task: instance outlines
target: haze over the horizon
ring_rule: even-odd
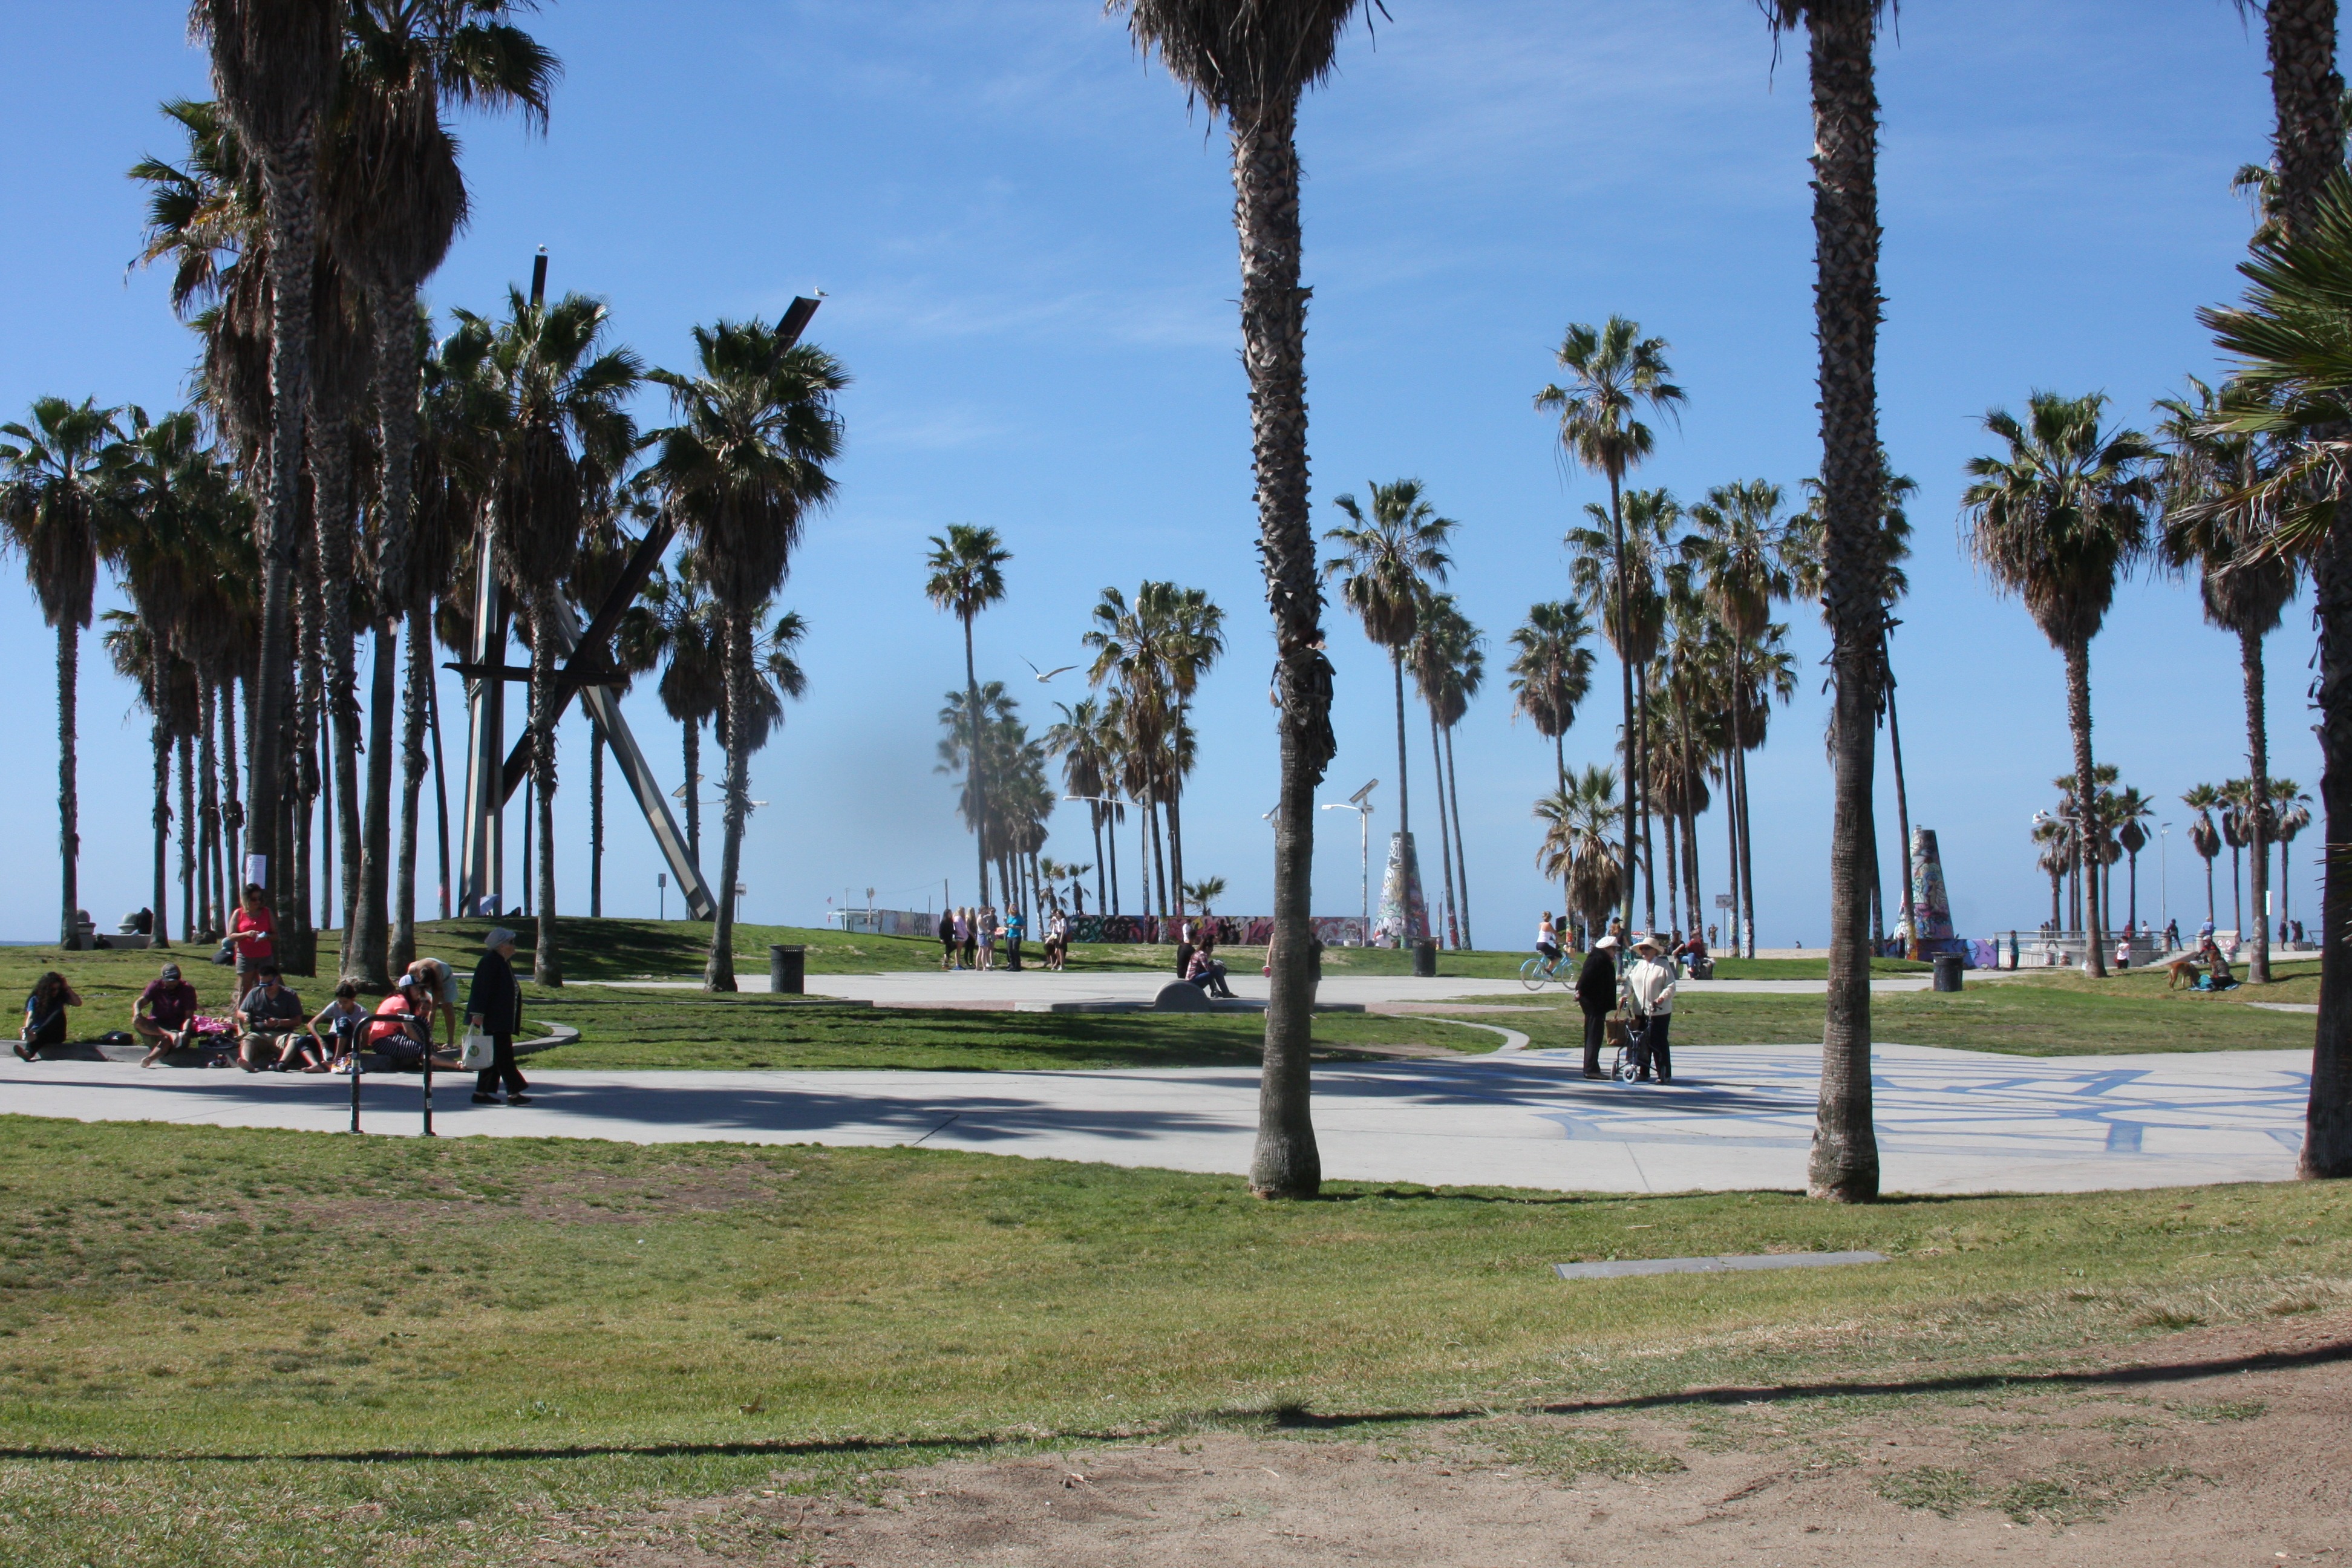
[[[545,244],[555,287],[609,298],[619,334],[654,363],[682,363],[692,323],[778,311],[795,292],[827,291],[811,333],[851,368],[840,505],[815,523],[783,597],[808,617],[809,695],[754,764],[745,918],[814,924],[833,899],[913,908],[971,896],[971,853],[933,755],[942,692],[961,681],[961,634],[921,596],[925,538],[954,521],[993,525],[1013,552],[1008,601],[979,623],[982,678],[1004,679],[1039,730],[1082,690],[1076,670],[1042,687],[1027,669],[1070,663],[1100,587],[1162,576],[1205,587],[1227,611],[1230,650],[1197,702],[1201,765],[1184,800],[1188,872],[1226,877],[1230,911],[1269,907],[1275,768],[1223,138],[1094,0],[627,4],[557,0],[527,22],[565,65],[544,139],[496,119],[462,123],[475,219],[429,290],[436,307],[493,308]],[[1692,500],[1733,479],[1797,484],[1817,465],[1807,100],[1801,50],[1779,60],[1752,0],[1491,0],[1474,8],[1392,0],[1302,113],[1316,521],[1368,482],[1416,474],[1460,529],[1452,588],[1488,637],[1489,683],[1457,734],[1475,929],[1482,946],[1523,946],[1558,891],[1536,876],[1530,802],[1552,784],[1550,746],[1508,716],[1506,638],[1533,601],[1566,594],[1562,531],[1604,488],[1560,464],[1550,422],[1529,407],[1566,324],[1624,312],[1665,339],[1689,407],[1635,479]],[[1884,60],[1882,428],[1895,468],[1919,480],[1911,592],[1895,645],[1912,820],[1939,832],[1958,924],[1974,935],[2047,917],[2027,825],[2070,762],[2060,658],[1958,556],[1954,522],[1964,460],[1990,447],[1979,417],[2039,388],[2110,394],[2116,417],[2147,426],[2149,400],[2221,369],[2193,310],[2234,296],[2251,220],[2229,177],[2268,152],[2263,39],[2220,0],[1983,0],[1907,6]],[[140,154],[179,155],[157,102],[210,91],[179,0],[88,0],[0,13],[0,138],[15,148],[17,242],[0,264],[0,420],[45,393],[164,408],[182,400],[194,349],[155,273],[131,271],[142,204],[123,172]],[[2202,624],[2193,584],[2144,574],[2123,590],[2092,655],[2098,756],[2164,804],[2181,840],[2180,790],[2246,770],[2235,641]],[[1829,816],[1819,615],[1790,606],[1801,689],[1749,767],[1762,943],[1825,940]],[[53,639],[11,561],[0,602],[16,764],[0,781],[10,834],[0,938],[48,936],[57,903]],[[150,896],[146,723],[89,637],[81,682],[83,900],[104,930]],[[1323,798],[1381,777],[1376,832],[1394,826],[1395,736],[1385,662],[1336,604],[1328,612],[1340,745]],[[2270,644],[2271,768],[2315,792],[2307,592]],[[586,910],[587,731],[575,710],[562,742],[560,907]],[[652,915],[659,857],[610,778],[606,912]],[[1333,813],[1318,845],[1317,910],[1357,907],[1357,832]],[[1616,673],[1605,652],[1569,756],[1606,761],[1614,743]],[[680,778],[677,731],[645,686],[625,707],[666,785]],[[2202,918],[2201,868],[2184,843],[2169,853],[2174,915]],[[2316,915],[2319,834],[2295,846],[2291,911]],[[1414,715],[1414,821],[1433,863],[1425,720]],[[1082,807],[1057,816],[1051,856],[1094,860]],[[1706,892],[1724,888],[1721,813],[1701,825]],[[2143,853],[2139,909],[2156,919],[2168,871]],[[1882,747],[1881,846],[1895,873],[1894,804]],[[463,691],[446,671],[439,690],[455,762]],[[1119,859],[1134,910],[1132,834]]]

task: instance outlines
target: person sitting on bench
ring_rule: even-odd
[[[135,999],[131,1025],[135,1036],[150,1045],[149,1054],[141,1061],[141,1067],[157,1067],[168,1051],[186,1044],[199,1002],[194,988],[182,978],[181,969],[174,962],[163,964],[158,980],[148,984]]]
[[[82,1005],[82,1000],[59,972],[51,971],[42,973],[26,1000],[24,1029],[15,1048],[20,1058],[28,1062],[39,1060],[37,1052],[44,1047],[62,1047],[68,1038],[68,1007]]]

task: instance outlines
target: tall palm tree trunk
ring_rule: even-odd
[[[1740,877],[1739,880],[1745,957],[1752,958],[1756,955],[1757,939],[1752,859],[1752,822],[1745,766],[1746,748],[1743,743],[1736,752],[1734,758],[1734,787],[1739,826]]]
[[[682,724],[682,763],[686,778],[685,799],[687,820],[687,837],[689,858],[698,870],[702,864],[699,854],[700,788],[699,770],[700,724],[698,720],[688,720]]]
[[[311,343],[311,299],[317,218],[315,157],[307,143],[295,150],[267,150],[262,159],[268,237],[268,268],[271,291],[269,374],[272,424],[265,510],[262,612],[256,710],[251,728],[253,795],[247,849],[269,856],[269,881],[280,930],[293,931],[299,943],[310,926],[307,910],[296,905],[294,868],[283,865],[278,851],[288,804],[281,791],[288,737],[306,730],[290,722],[289,676],[296,659],[293,627],[301,501],[301,478]]]
[[[325,929],[336,925],[336,795],[333,772],[333,737],[323,714],[316,760],[320,787],[317,830],[321,839],[316,858],[320,876],[320,917]],[[344,882],[344,900],[340,910],[341,929],[348,932],[352,925],[352,901],[357,890],[349,881]]]
[[[437,686],[428,667],[425,689],[427,731],[430,738],[436,806],[436,837],[438,881],[437,908],[440,920],[450,919],[452,889],[448,798],[437,703]],[[422,642],[430,658],[430,637]]]
[[[2242,942],[2245,931],[2244,918],[2242,846],[2232,844],[2231,847],[2232,861],[2233,927]]]
[[[388,966],[404,971],[415,956],[415,905],[420,796],[427,761],[424,742],[431,671],[430,610],[425,605],[412,605],[406,616],[407,664],[402,697],[401,774],[398,841],[393,888],[393,914]]]
[[[168,671],[170,654],[164,640],[151,627],[150,700],[152,716],[151,730],[154,797],[152,815],[153,829],[153,877],[152,947],[169,948],[169,844],[173,817],[170,797],[171,734]]]
[[[241,836],[247,821],[239,789],[239,761],[241,754],[237,735],[238,689],[234,681],[225,689],[220,706],[220,719],[223,733],[220,759],[226,868],[226,898],[223,908],[225,921],[241,899],[245,879],[239,851],[245,841]],[[243,694],[249,713],[254,699],[252,679],[245,679]]]
[[[1184,913],[1184,882],[1181,844],[1181,816],[1180,808],[1181,779],[1171,778],[1169,795],[1165,805],[1171,881],[1176,892],[1177,910],[1180,917]]]
[[[1318,559],[1309,523],[1305,369],[1306,291],[1300,287],[1299,168],[1296,142],[1296,90],[1235,105],[1230,117],[1245,373],[1249,377],[1254,467],[1261,531],[1259,549],[1276,643],[1281,788],[1275,826],[1274,928],[1267,958],[1271,974],[1252,1188],[1268,1197],[1311,1197],[1319,1191],[1320,1162],[1312,1125],[1309,1050],[1320,954],[1310,926],[1316,790],[1336,747],[1328,718],[1332,670],[1323,654]]]
[[[356,695],[350,589],[352,574],[352,520],[350,437],[341,420],[313,417],[310,456],[314,500],[312,521],[323,618],[319,633],[325,653],[325,707],[331,731],[332,765],[331,812],[347,912],[341,934],[337,973],[358,976],[373,988],[389,988],[379,960],[374,970],[365,970],[357,913],[363,896],[362,805],[358,777],[361,714]],[[335,861],[327,861],[331,877]],[[321,907],[334,908],[331,898]]]
[[[1906,780],[1901,748],[1895,681],[1890,673],[1885,673],[1885,707],[1901,845],[1900,852],[1903,869],[1900,879],[1901,921],[1913,934],[1912,949],[1905,956],[1916,958],[1916,923],[1913,905],[1912,832],[1908,815]],[[1885,656],[1882,639],[1882,662]]]
[[[721,861],[711,948],[706,969],[705,988],[713,992],[735,992],[738,988],[733,962],[735,900],[731,893],[740,875],[743,832],[748,808],[748,752],[743,740],[752,731],[752,633],[750,616],[730,611],[724,616],[726,700],[728,711]]]
[[[530,721],[531,738],[530,770],[538,826],[537,902],[533,979],[541,985],[558,988],[564,984],[558,942],[552,803],[557,785],[555,733],[557,670],[554,636],[551,628],[558,612],[552,584],[539,584],[531,594],[532,644]],[[735,875],[730,869],[718,896],[722,906],[730,905]]]
[[[1428,715],[1440,834],[1443,916],[1444,928],[1439,937],[1444,944],[1459,948],[1458,929],[1454,900],[1452,844],[1446,805],[1443,752],[1435,712],[1433,708]]]
[[[79,943],[78,862],[77,699],[79,628],[70,615],[58,617],[57,667],[61,882],[60,944],[71,949]]]
[[[1727,906],[1725,945],[1736,957],[1743,954],[1744,947],[1741,937],[1739,855],[1741,826],[1734,784],[1736,736],[1727,750],[1723,765],[1724,805],[1727,827],[1727,891],[1731,901]],[[1734,724],[1735,732],[1738,722],[1735,712]]]
[[[1152,864],[1157,888],[1159,914],[1163,918],[1169,917],[1171,909],[1166,863],[1164,855],[1159,802],[1155,796],[1146,802],[1146,815],[1149,826]]]
[[[199,678],[198,748],[197,752],[199,844],[197,876],[201,893],[200,936],[206,941],[217,940],[222,931],[220,912],[222,907],[219,866],[220,819],[215,766],[215,710],[218,694],[214,682]]]
[[[2127,889],[2128,900],[2126,925],[2126,934],[2137,929],[2137,850],[2127,852]]]
[[[1609,473],[1611,531],[1615,567],[1616,647],[1621,667],[1622,736],[1625,765],[1622,787],[1622,880],[1619,914],[1628,931],[1632,929],[1636,868],[1633,835],[1637,802],[1635,750],[1638,743],[1633,668],[1629,652],[1631,642],[1630,600],[1627,591],[1627,559],[1622,514],[1622,476],[1612,468]]]
[[[1088,812],[1097,855],[1095,864],[1097,879],[1097,915],[1109,912],[1109,907],[1105,897],[1106,881],[1103,826],[1102,819],[1106,808],[1097,803],[1088,802]],[[1115,835],[1112,844],[1115,849]]]
[[[1446,782],[1454,834],[1454,874],[1459,886],[1461,921],[1461,945],[1466,949],[1475,947],[1471,928],[1466,877],[1466,849],[1464,844],[1458,796],[1458,776],[1455,771],[1453,741],[1454,726],[1447,725],[1444,731]]]
[[[1649,770],[1649,739],[1648,672],[1645,667],[1635,673],[1637,741],[1633,758],[1640,775],[1637,795],[1642,805],[1641,823],[1644,930],[1655,931],[1655,862],[1653,826],[1654,801]]]
[[[197,846],[203,831],[195,803],[194,741],[193,733],[184,730],[176,735],[180,802],[179,817],[179,879],[181,889],[183,940],[194,940],[198,932],[199,880]]]
[[[1684,928],[1680,913],[1679,886],[1679,862],[1677,838],[1675,823],[1669,821],[1664,831],[1665,855],[1668,887],[1668,931],[1679,931]]]
[[[2074,841],[2078,873],[2084,885],[2085,929],[2089,973],[2095,978],[2106,975],[2102,916],[2096,878],[2088,874],[2090,846],[2097,840],[2096,799],[2094,773],[2087,642],[2079,639],[2067,649],[2068,716],[2073,737],[2077,781],[2075,794],[2080,822]]]
[[[982,754],[983,725],[975,664],[971,615],[962,616],[967,669],[966,719],[969,731],[967,790],[971,799],[976,847],[978,900],[975,908],[986,907],[989,901],[989,880],[987,836],[984,826],[988,820],[983,759]]]
[[[368,720],[369,763],[365,771],[362,836],[358,858],[360,876],[352,900],[356,973],[362,986],[390,985],[390,896],[393,879],[392,768],[399,668],[398,621],[382,618],[374,626]],[[338,782],[346,792],[358,786],[356,762],[345,754],[338,733]],[[353,814],[347,810],[341,819],[349,832]],[[347,852],[343,859],[347,868],[353,858]]]
[[[590,804],[591,813],[591,919],[602,919],[602,858],[604,843],[604,740],[601,726],[591,723]]]
[[[292,931],[292,956],[281,953],[279,961],[294,973],[310,973],[315,963],[316,922],[313,904],[312,857],[315,807],[320,789],[318,751],[322,718],[323,683],[320,628],[324,613],[323,595],[312,559],[297,563],[299,686],[294,706],[298,720],[290,818],[291,837],[288,841],[296,885],[291,921],[280,924]],[[256,735],[257,749],[263,738]]]
[[[1572,925],[1577,915],[1570,862],[1564,859],[1562,865],[1562,921]],[[1568,786],[1564,757],[1564,737],[1554,735],[1557,788],[1564,795]],[[1369,944],[1369,931],[1364,938]]]
[[[1866,847],[1874,759],[1884,616],[1879,521],[1882,484],[1875,400],[1875,341],[1879,317],[1874,42],[1878,0],[1814,0],[1805,7],[1815,129],[1814,192],[1827,606],[1833,632],[1835,744],[1832,845],[1829,973],[1820,1093],[1808,1176],[1809,1195],[1847,1202],[1869,1202],[1878,1195],[1880,1173],[1872,1100]],[[1743,878],[1752,900],[1752,870],[1743,841]],[[1744,760],[1739,783],[1743,816],[1748,809]]]
[[[2263,633],[2248,630],[2240,633],[2242,668],[2243,678],[2252,803],[2248,814],[2247,836],[2251,868],[2250,894],[2255,921],[2247,978],[2253,984],[2270,983],[2269,791]]]

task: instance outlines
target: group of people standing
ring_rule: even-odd
[[[362,1003],[354,982],[341,980],[328,1005],[311,1016],[274,957],[274,925],[258,887],[248,887],[230,938],[237,976],[235,1001],[227,1019],[202,1015],[199,994],[176,963],[166,963],[132,1002],[129,1037],[149,1047],[141,1067],[159,1068],[172,1052],[199,1047],[208,1040],[234,1041],[234,1049],[208,1065],[237,1065],[247,1072],[356,1072],[362,1051],[387,1058],[395,1068],[420,1069],[427,1059],[455,1068],[459,1037],[456,972],[441,958],[421,958],[412,962],[373,1009]],[[478,1073],[474,1102],[529,1105],[528,1083],[515,1063],[514,1039],[520,1027],[521,992],[511,965],[518,934],[502,927],[490,931],[474,971],[466,1008],[466,1027],[491,1041],[491,1061]],[[24,1026],[14,1050],[23,1061],[37,1062],[43,1050],[62,1048],[70,1039],[68,1009],[84,1002],[63,974],[53,970],[42,974],[26,1001]]]
[[[1619,922],[1612,921],[1607,931],[1593,942],[1577,973],[1574,988],[1583,1018],[1583,1077],[1595,1079],[1605,1078],[1600,1054],[1607,1040],[1609,1019],[1622,1007],[1625,1016],[1628,1044],[1633,1055],[1637,1081],[1672,1082],[1670,1030],[1675,994],[1685,963],[1696,968],[1707,963],[1706,944],[1696,932],[1679,942],[1647,933],[1632,940],[1632,960],[1619,968],[1623,941]],[[1551,914],[1545,912],[1539,924],[1537,946],[1542,956],[1555,963],[1563,956]]]
[[[1025,916],[1017,907],[1000,913],[990,905],[977,908],[953,907],[943,913],[935,931],[941,948],[941,971],[964,971],[985,972],[995,969],[997,953],[1003,952],[1007,971],[1022,970],[1023,944],[1028,934]],[[1067,917],[1057,908],[1048,914],[1042,934],[1045,967],[1051,972],[1066,968],[1069,938]]]

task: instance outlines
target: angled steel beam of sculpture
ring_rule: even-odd
[[[581,634],[558,678],[554,718],[560,722],[572,698],[585,684],[584,674],[605,665],[608,641],[675,536],[674,526],[665,520],[656,523],[634,552],[586,630]],[[530,742],[527,731],[506,755],[503,766],[501,804],[510,800],[524,780],[528,766]]]
[[[690,918],[706,921],[716,918],[716,903],[702,875],[693,860],[656,776],[635,741],[611,688],[583,684],[579,692],[591,721],[601,731],[651,830],[685,899]],[[551,628],[561,651],[568,655],[580,646],[574,611],[558,600],[559,615]]]

